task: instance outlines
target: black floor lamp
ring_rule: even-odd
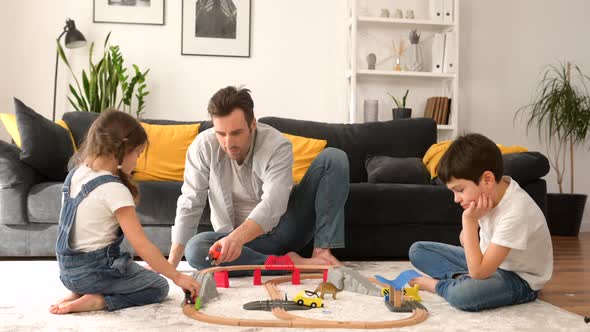
[[[76,29],[74,21],[68,18],[62,32],[57,39],[57,44],[65,33],[65,47],[70,49],[82,47],[86,45],[86,39],[80,31]],[[55,71],[54,82],[53,107],[52,120],[55,121],[56,109],[56,92],[59,57],[57,50],[56,51]]]

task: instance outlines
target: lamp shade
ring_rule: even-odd
[[[77,48],[82,47],[86,45],[86,39],[80,31],[76,29],[74,20],[68,19],[66,21],[66,27],[65,44],[66,48]]]

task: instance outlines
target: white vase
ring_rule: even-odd
[[[409,71],[422,71],[423,67],[423,56],[421,47],[419,43],[417,44],[410,44],[410,46],[408,52],[408,58],[407,67]]]
[[[364,114],[364,122],[377,122],[378,120],[378,100],[364,100],[364,106],[363,104]]]

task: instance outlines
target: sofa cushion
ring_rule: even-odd
[[[199,132],[200,123],[192,124],[163,125],[142,123],[143,126],[148,136],[149,144],[146,150],[139,157],[133,178],[138,181],[183,181],[186,153],[188,148]]]
[[[293,151],[293,165],[292,170],[293,182],[296,184],[300,183],[306,172],[315,158],[323,151],[328,141],[286,134],[282,134],[291,142]]]
[[[27,202],[29,223],[47,223],[56,224],[58,223],[62,202],[61,203],[62,193],[63,182],[43,182],[42,183],[34,185],[28,193]]]
[[[395,183],[418,184],[429,184],[429,174],[426,168],[422,162],[421,158],[398,158],[383,156],[375,156],[367,159],[366,163],[366,167],[369,183]]]
[[[173,225],[175,217],[177,200],[181,193],[182,182],[170,181],[146,181],[144,182],[139,182],[140,201],[137,207],[137,212],[142,224],[147,225]],[[201,219],[200,224],[206,225],[210,225],[209,215],[210,216],[208,207],[206,207]]]
[[[70,135],[67,130],[40,115],[16,98],[14,98],[18,131],[21,139],[21,143],[20,160],[29,165],[49,179],[59,181],[64,180],[67,173],[67,164],[74,151]]]
[[[443,186],[407,184],[394,184],[352,183],[350,187],[348,198],[345,207],[346,225],[355,225],[369,227],[378,227],[384,225],[460,225],[461,221],[462,207],[458,204],[454,203],[453,194],[450,190]],[[391,234],[392,241],[404,234]]]
[[[333,147],[343,150],[349,158],[350,174],[351,183],[365,182],[367,178],[365,167],[365,161],[367,157],[377,155],[403,158],[408,157],[414,157],[421,158],[430,146],[436,142],[437,133],[436,124],[431,118],[416,118],[393,121],[352,124],[322,123],[318,122],[271,117],[262,117],[259,122],[267,124],[284,133],[313,138],[327,140],[327,147]]]

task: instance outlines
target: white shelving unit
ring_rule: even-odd
[[[393,101],[386,92],[401,97],[408,88],[407,107],[412,108],[412,117],[423,117],[427,98],[434,96],[445,96],[451,98],[451,107],[448,125],[438,125],[438,140],[451,139],[458,135],[458,121],[460,113],[458,81],[460,70],[458,55],[459,43],[459,0],[349,0],[348,39],[348,69],[347,73],[349,118],[350,123],[363,122],[363,101],[367,99],[379,99],[379,121],[386,121],[392,118]],[[394,71],[393,40],[397,45],[402,38],[409,47],[408,35],[411,29],[418,29],[421,35],[420,40],[424,63],[422,71]],[[435,33],[444,33],[454,31],[456,38],[454,53],[456,55],[453,73],[437,73],[430,71],[432,63],[432,40]],[[436,1],[444,1],[446,5],[453,4],[452,19],[447,21],[430,20],[432,3]],[[381,9],[387,9],[392,13],[399,7],[405,12],[409,9],[414,11],[415,19],[380,17]],[[377,64],[375,69],[368,69],[366,58],[370,52],[377,55]],[[359,14],[359,5],[363,7]]]

